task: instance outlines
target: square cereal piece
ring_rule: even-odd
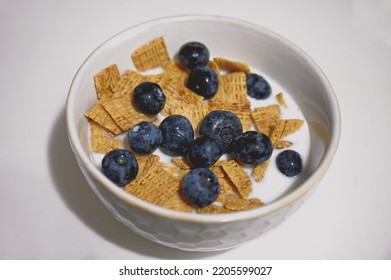
[[[102,98],[112,98],[114,91],[114,89],[118,83],[120,79],[120,75],[117,64],[113,64],[108,67],[107,67],[102,70],[97,74],[93,77],[96,90],[98,100]]]
[[[225,176],[225,174],[221,166],[222,165],[214,165],[210,167],[210,170],[215,174],[217,178],[224,178]]]
[[[169,112],[170,115],[183,115],[189,120],[193,127],[195,131],[198,131],[198,128],[201,122],[204,118],[209,112],[209,108],[208,103],[204,102],[198,102],[195,104],[190,104],[183,102],[178,102],[176,107],[171,106]]]
[[[226,70],[229,72],[243,72],[246,74],[250,74],[251,72],[247,64],[235,61],[230,60],[225,58],[217,57],[213,59],[214,60],[220,69]]]
[[[176,80],[182,85],[186,85],[187,81],[190,71],[182,66],[179,62],[175,61],[170,61],[167,65],[163,74],[164,78],[167,79],[172,80]]]
[[[229,194],[231,195],[227,195],[224,205],[225,208],[231,211],[239,211],[252,209],[264,205],[258,198],[245,199],[235,194]]]
[[[168,199],[176,193],[180,188],[180,181],[175,177],[166,172],[160,165],[154,163],[150,168],[146,169],[134,180],[125,186],[124,190],[129,193],[143,200],[160,206]]]
[[[284,120],[278,119],[280,120],[277,120],[276,124],[271,134],[270,138],[273,143],[295,132],[300,129],[304,122],[303,120],[297,119],[290,119]]]
[[[247,97],[247,90],[246,77],[245,73],[241,72],[237,72],[233,73],[230,73],[226,75],[219,76],[219,90],[211,100],[215,102],[228,103],[240,103],[250,106],[250,102]]]
[[[162,207],[174,210],[185,212],[192,212],[196,209],[189,203],[188,203],[182,195],[181,191],[180,190],[176,192],[170,197],[161,204]]]
[[[208,62],[207,65],[210,68],[218,75],[220,75],[220,69],[217,63],[213,60],[212,60]]]
[[[118,139],[114,139],[108,135],[106,131],[98,124],[95,122],[91,120],[89,120],[91,131],[91,142],[90,146],[92,150],[93,151],[97,153],[105,154],[109,152],[114,149],[122,148],[122,141]]]
[[[89,111],[85,113],[85,117],[89,119],[94,121],[100,125],[114,135],[118,135],[122,133],[123,132],[121,128],[120,128],[109,114],[103,107],[100,101],[98,101]]]
[[[170,165],[162,162],[157,163],[169,174],[174,177],[179,178],[180,176],[180,169],[179,169],[175,166]]]
[[[288,107],[282,92],[279,92],[276,96],[276,98],[279,104],[285,108],[287,108]]]
[[[129,94],[127,94],[122,97],[116,99],[106,100],[102,101],[102,105],[107,112],[108,112],[115,122],[123,131],[127,131],[135,125],[143,121],[153,121],[155,117],[153,116],[148,116],[141,113],[137,111],[131,103],[131,98]]]
[[[253,170],[252,175],[256,182],[258,182],[262,181],[265,175],[267,169],[270,163],[270,159],[262,163],[255,165],[254,169]]]
[[[279,105],[275,104],[273,105],[272,105],[261,107],[254,108],[254,110],[251,114],[252,119],[255,126],[258,131],[263,133],[270,137],[272,129],[273,129],[277,122],[277,121],[280,117],[280,109]]]
[[[236,188],[241,196],[241,197],[246,198],[247,198],[252,191],[252,186],[250,178],[241,165],[239,165],[235,160],[231,160],[227,162],[222,164],[223,171]]]
[[[138,72],[130,70],[126,70],[122,75],[116,86],[113,90],[113,98],[118,98],[127,95],[133,96],[133,92],[135,87],[142,82],[144,82],[146,78]]]
[[[165,67],[170,61],[169,55],[166,46],[165,42],[163,37],[159,37],[143,45],[135,50],[131,55],[131,57],[136,69],[139,71],[144,71],[152,69],[158,67]]]

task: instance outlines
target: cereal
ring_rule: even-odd
[[[128,95],[132,96],[135,87],[140,83],[145,81],[145,77],[137,72],[135,71],[130,70],[126,70],[123,74],[118,82],[117,86],[112,90],[114,91],[113,96],[114,98],[118,98],[124,96],[124,95]]]
[[[105,154],[114,149],[122,148],[129,149],[121,136],[140,121],[152,121],[157,127],[162,120],[161,116],[180,115],[188,118],[197,134],[199,124],[208,113],[215,110],[229,111],[237,115],[243,125],[243,131],[249,131],[254,126],[259,132],[263,132],[271,139],[274,149],[284,149],[294,144],[284,138],[301,128],[305,121],[298,119],[281,119],[281,107],[288,108],[287,103],[281,91],[275,96],[278,104],[252,108],[250,99],[247,95],[247,75],[251,73],[248,64],[219,57],[210,60],[207,65],[218,75],[219,87],[217,92],[211,99],[205,99],[188,88],[187,81],[191,71],[177,61],[170,59],[163,37],[159,37],[135,49],[131,56],[136,70],[125,70],[121,76],[116,63],[101,70],[93,77],[98,101],[94,105],[85,115],[88,119],[91,131],[91,148],[94,152]],[[193,168],[186,158],[171,158],[171,162],[162,162],[157,154],[143,155],[135,153],[139,168],[138,176],[124,187],[125,191],[143,200],[168,209],[185,212],[195,212],[201,214],[220,214],[251,209],[265,205],[259,198],[250,198],[253,188],[250,175],[258,183],[262,182],[270,165],[270,159],[260,164],[253,165],[252,169],[231,158],[217,161],[210,169],[216,176],[220,185],[220,192],[215,202],[205,208],[198,208],[186,201],[181,191],[181,180]],[[141,82],[151,82],[159,84],[167,98],[162,111],[155,116],[149,116],[141,113],[132,105],[133,91]],[[161,66],[163,72],[156,74],[139,73]]]
[[[131,98],[128,93],[120,98],[101,101],[104,108],[110,115],[114,120],[117,125],[124,131],[126,131],[142,121],[152,121],[155,117],[144,115],[137,111],[131,103]]]
[[[275,127],[272,132],[270,138],[272,142],[274,142],[283,138],[289,135],[298,130],[302,126],[304,122],[303,120],[295,119],[290,119],[286,120],[277,120]]]
[[[114,90],[120,79],[120,75],[117,64],[113,64],[108,67],[100,71],[99,73],[94,76],[94,82],[96,90],[98,100],[102,98],[110,98],[113,96]]]
[[[159,37],[145,44],[138,48],[132,53],[131,57],[133,62],[135,66],[138,71],[144,71],[152,69],[158,67],[165,67],[170,61],[170,60],[164,39],[163,37]]]
[[[257,130],[269,136],[271,135],[271,132],[280,116],[280,107],[277,105],[268,105],[270,106],[260,107],[254,108],[254,111],[251,113],[252,119]]]
[[[180,189],[180,183],[178,179],[165,171],[161,166],[157,164],[153,164],[149,169],[145,169],[137,178],[125,186],[124,190],[129,193],[138,197],[139,198],[157,205],[161,205],[176,192]]]
[[[105,154],[109,152],[114,149],[117,149],[122,148],[122,141],[118,139],[114,139],[108,135],[106,131],[98,124],[91,120],[89,122],[91,130],[91,144],[90,144],[92,151]]]
[[[285,108],[287,108],[288,107],[286,102],[285,100],[282,92],[281,92],[277,94],[276,97],[277,100],[279,104],[283,106]]]
[[[258,182],[262,181],[265,175],[267,169],[270,163],[270,159],[262,163],[256,165],[253,169],[252,176],[253,176],[255,181]]]
[[[246,74],[250,74],[251,72],[247,64],[230,60],[223,58],[219,57],[215,57],[217,58],[214,58],[214,62],[217,64],[220,69],[222,69],[226,70],[230,72],[243,72]]]
[[[171,161],[174,165],[183,170],[190,170],[191,168],[191,166],[189,162],[185,159],[181,158],[182,159],[171,159]]]
[[[227,162],[222,164],[222,167],[224,172],[236,188],[241,196],[246,199],[252,191],[252,186],[250,178],[246,172],[244,171],[242,166],[238,164],[235,160],[231,160]]]
[[[182,195],[181,191],[177,191],[170,197],[161,204],[162,207],[174,210],[185,212],[191,212],[195,210],[195,208],[182,197]]]
[[[231,195],[227,195],[224,205],[225,208],[232,211],[236,211],[247,210],[262,206],[263,204],[258,198],[245,199],[235,194],[229,194]]]
[[[89,111],[85,113],[85,116],[89,119],[94,121],[99,124],[110,132],[115,135],[119,135],[123,132],[122,130],[116,123],[113,119],[103,107],[101,102],[98,101]]]

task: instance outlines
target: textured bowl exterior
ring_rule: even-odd
[[[67,102],[67,121],[69,140],[78,163],[89,184],[98,197],[117,219],[145,238],[169,247],[191,251],[216,251],[232,248],[263,235],[276,227],[299,208],[312,192],[329,167],[337,148],[340,135],[340,116],[338,103],[331,87],[323,73],[307,55],[287,40],[272,32],[258,26],[233,19],[209,16],[183,16],[163,19],[139,25],[121,32],[97,48],[87,59],[76,74],[71,86]],[[87,130],[89,126],[83,114],[95,103],[96,99],[92,76],[111,63],[117,63],[120,69],[127,69],[131,49],[161,35],[167,39],[168,48],[172,50],[182,43],[196,37],[214,49],[220,49],[222,56],[237,57],[238,61],[248,61],[284,83],[289,91],[297,94],[294,98],[302,109],[311,129],[311,157],[308,164],[308,173],[298,186],[279,198],[263,207],[238,213],[214,215],[200,215],[189,213],[182,213],[152,205],[126,193],[111,182],[101,173],[92,161]],[[233,49],[243,49],[242,53],[229,53],[230,47],[224,47],[231,44]],[[187,34],[190,27],[193,35]]]
[[[275,228],[291,215],[299,208],[314,189],[313,188],[299,199],[271,213],[250,219],[215,223],[208,223],[180,220],[173,218],[159,216],[135,207],[108,191],[99,181],[95,180],[93,175],[88,173],[78,159],[79,165],[89,184],[95,193],[116,218],[135,232],[140,235],[152,241],[168,247],[189,251],[194,251],[203,252],[224,250],[236,247],[240,245],[263,235]]]

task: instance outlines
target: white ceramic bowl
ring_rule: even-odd
[[[313,60],[295,45],[278,35],[259,26],[234,19],[215,16],[178,16],[152,21],[132,27],[116,35],[98,47],[85,61],[76,74],[70,88],[66,109],[67,125],[70,143],[78,163],[90,186],[115,217],[139,234],[153,241],[170,247],[193,251],[214,251],[232,248],[262,235],[279,225],[285,219],[297,210],[311,193],[328,168],[337,149],[340,135],[340,116],[338,103],[332,88],[325,76]],[[141,200],[128,194],[108,180],[92,162],[88,136],[88,123],[83,114],[97,101],[92,77],[102,69],[113,63],[117,63],[121,71],[132,68],[130,54],[137,47],[163,34],[170,54],[174,54],[184,42],[195,40],[205,43],[213,52],[212,56],[221,56],[245,62],[256,68],[284,86],[290,93],[302,110],[310,130],[310,155],[306,164],[306,174],[297,186],[265,206],[252,210],[220,215],[197,215],[164,209]]]

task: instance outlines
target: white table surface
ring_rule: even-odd
[[[208,0],[186,1],[175,0],[155,1],[146,0],[140,1],[77,1],[28,1],[0,0],[0,259],[391,259],[391,6],[391,1],[384,0],[316,1],[255,1]],[[273,30],[294,42],[310,55],[325,72],[332,84],[339,100],[343,119],[340,147],[328,172],[314,193],[298,212],[268,235],[235,249],[214,253],[192,253],[166,248],[139,237],[114,219],[90,189],[74,159],[68,142],[64,116],[64,106],[71,81],[79,66],[96,46],[114,34],[130,26],[159,17],[182,14],[211,14],[229,16],[249,21]]]

